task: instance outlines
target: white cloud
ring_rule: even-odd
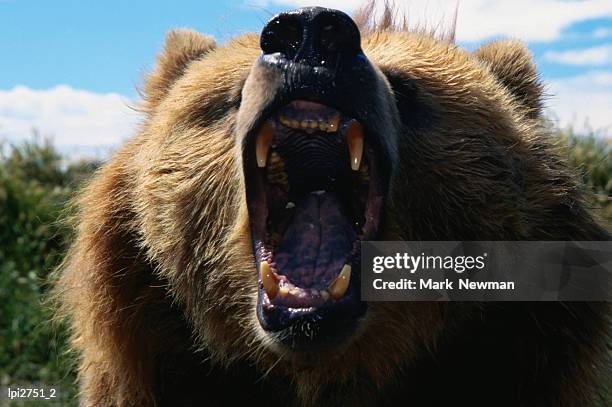
[[[551,95],[547,104],[557,117],[561,126],[575,125],[579,130],[587,120],[592,129],[602,129],[607,130],[607,134],[612,134],[612,116],[611,112],[612,100],[612,71],[593,71],[578,76],[554,80],[549,83],[548,91]]]
[[[37,129],[44,135],[50,135],[56,146],[61,150],[74,155],[98,155],[119,144],[134,133],[140,115],[128,107],[133,103],[128,98],[115,93],[100,94],[76,89],[62,84],[46,90],[36,90],[23,86],[17,86],[10,90],[0,90],[0,138],[13,143],[30,138],[33,129]]]
[[[124,96],[114,93],[100,94],[60,85],[46,90],[34,90],[20,85],[8,91],[0,91],[0,139],[16,142],[30,138],[33,128],[39,129],[43,135],[52,135],[53,140],[60,150],[73,156],[105,156],[111,148],[116,147],[135,133],[137,124],[141,118],[138,113],[128,107],[135,104]],[[612,116],[609,111],[612,104],[612,71],[595,71],[574,77],[555,80],[549,83],[549,92],[552,96],[548,99],[548,105],[563,127],[571,124],[580,126],[586,119],[594,129],[607,128],[609,135],[612,128]]]
[[[601,65],[612,64],[612,44],[608,45],[605,45],[582,49],[563,51],[559,52],[551,51],[545,53],[544,58],[549,61],[563,64],[574,65]]]
[[[550,41],[559,38],[562,30],[573,23],[591,18],[612,16],[612,1],[608,0],[535,0],[465,0],[455,1],[433,0],[410,0],[408,1],[395,1],[396,7],[406,13],[411,25],[434,27],[439,25],[448,26],[452,24],[455,10],[458,3],[458,13],[456,37],[459,41],[476,41],[491,37],[504,36],[518,38],[528,41]],[[322,5],[351,12],[363,4],[365,0],[326,0]],[[314,0],[263,0],[269,3],[290,6],[307,6],[317,4]],[[379,0],[377,5],[382,5],[385,1]]]

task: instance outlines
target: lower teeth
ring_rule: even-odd
[[[283,281],[281,282],[278,276],[271,269],[267,261],[260,262],[260,278],[264,289],[270,300],[272,300],[278,296],[284,298],[290,295],[294,297],[304,297],[309,296],[312,298],[322,297],[326,302],[330,297],[336,300],[340,300],[346,294],[350,282],[351,272],[351,266],[345,264],[339,274],[331,283],[326,290],[321,290],[311,289],[309,290],[293,286]]]

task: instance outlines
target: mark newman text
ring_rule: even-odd
[[[373,285],[374,289],[379,290],[454,290],[457,282],[457,290],[515,290],[515,283],[512,281],[472,281],[469,279],[459,279],[456,281],[451,281],[447,279],[440,281],[429,278],[429,279],[421,278],[417,280],[403,278],[398,281],[385,281],[382,279],[373,279]]]

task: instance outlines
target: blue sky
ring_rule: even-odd
[[[168,30],[177,27],[190,27],[215,36],[220,43],[237,34],[259,30],[268,18],[276,12],[315,2],[305,0],[155,1],[68,1],[0,0],[0,49],[2,57],[0,80],[0,138],[14,141],[27,137],[32,127],[37,127],[45,134],[52,134],[58,144],[86,152],[99,146],[114,146],[132,133],[138,117],[126,107],[137,99],[136,86],[140,84],[144,72],[150,68]],[[562,125],[573,123],[579,127],[586,118],[596,128],[612,125],[612,0],[513,0],[462,0],[459,4],[457,37],[459,45],[469,49],[494,38],[518,38],[526,41],[553,96],[549,104]],[[438,0],[415,0],[408,2],[395,1],[408,14],[411,23],[423,25],[449,21],[455,9],[455,2]],[[326,0],[323,4],[350,12],[363,2],[359,0]]]
[[[221,40],[240,33],[258,30],[273,13],[284,9],[278,6],[249,6],[241,1],[188,1],[176,2],[128,1],[92,1],[0,0],[0,49],[3,55],[2,72],[0,76],[0,89],[8,89],[19,84],[38,89],[48,88],[58,84],[65,84],[76,88],[99,92],[116,92],[130,96],[136,96],[134,86],[139,83],[143,71],[152,65],[155,55],[161,47],[165,32],[174,27],[190,27],[213,35]]]

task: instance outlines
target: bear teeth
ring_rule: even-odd
[[[279,280],[275,273],[271,269],[267,261],[262,261],[260,264],[260,276],[262,284],[267,295],[270,300],[274,299],[280,291],[279,284]]]
[[[363,154],[364,136],[363,127],[357,120],[352,120],[349,124],[347,130],[347,142],[349,149],[350,163],[352,171],[358,171],[359,169]]]
[[[364,131],[361,123],[353,119],[347,124],[346,131],[347,143],[349,148],[350,164],[352,170],[357,171],[359,170],[363,154],[364,138]],[[300,121],[291,119],[283,115],[279,115],[279,120],[283,125],[290,128],[303,130],[310,134],[317,130],[324,131],[332,133],[337,131],[340,119],[338,115],[328,121],[309,119],[304,119]],[[261,142],[258,135],[257,148],[258,165],[264,168],[267,157],[267,152],[271,143],[271,135],[268,142],[267,134],[273,131],[270,125],[266,123],[266,125],[270,129],[260,130],[259,135],[263,134]],[[263,161],[263,165],[258,164]]]
[[[351,272],[351,266],[345,264],[338,275],[326,290],[308,289],[297,287],[292,284],[283,276],[279,276],[272,270],[268,261],[262,261],[259,266],[261,283],[270,302],[278,297],[284,299],[291,297],[295,299],[301,299],[310,298],[317,301],[326,301],[330,298],[336,300],[340,300],[346,293],[350,282]]]
[[[345,294],[348,288],[350,280],[351,274],[351,266],[345,264],[339,274],[333,282],[329,285],[328,289],[330,296],[336,300],[341,299]]]
[[[256,138],[256,158],[258,167],[262,168],[266,167],[269,151],[272,144],[274,134],[274,130],[272,126],[266,121],[260,128]]]
[[[318,130],[327,132],[332,133],[337,131],[340,120],[340,116],[335,116],[328,120],[319,118],[304,118],[301,120],[292,119],[287,117],[283,115],[279,115],[279,120],[281,124],[287,127],[295,129],[304,130],[309,132],[313,132],[318,129]]]

